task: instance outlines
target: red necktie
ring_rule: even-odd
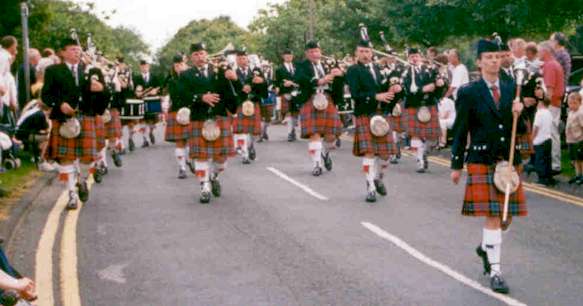
[[[492,93],[494,101],[497,107],[499,106],[500,97],[500,93],[498,87],[496,85],[492,85],[491,88]]]

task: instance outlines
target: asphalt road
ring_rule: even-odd
[[[199,186],[192,174],[185,180],[177,180],[173,144],[163,143],[125,155],[122,169],[111,168],[103,184],[94,185],[90,199],[80,212],[77,231],[78,278],[80,299],[83,305],[445,305],[502,305],[506,304],[553,305],[580,305],[583,298],[583,207],[527,192],[530,217],[516,220],[504,238],[502,253],[502,270],[511,288],[510,300],[480,291],[488,287],[488,279],[481,275],[481,262],[473,251],[481,239],[482,220],[460,216],[463,187],[450,184],[448,168],[432,164],[428,174],[416,174],[414,160],[407,158],[390,169],[384,180],[390,194],[374,204],[365,204],[365,181],[361,171],[361,160],[352,156],[350,143],[333,153],[334,170],[317,178],[311,176],[311,166],[305,142],[287,143],[283,126],[271,128],[272,141],[257,145],[258,160],[251,165],[242,165],[239,158],[231,159],[222,179],[223,196],[207,205],[198,204]],[[36,245],[58,191],[55,186],[54,192],[35,205],[19,228],[13,245],[15,261],[29,275],[34,272]],[[60,233],[54,246],[55,304],[60,305],[59,281]],[[276,173],[283,174],[305,188],[300,188]]]

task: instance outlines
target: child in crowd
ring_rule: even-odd
[[[581,107],[582,97],[579,92],[572,92],[568,97],[568,107],[569,109],[566,127],[566,139],[569,151],[569,156],[576,172],[575,176],[569,180],[570,184],[576,183],[579,185],[583,184],[583,108]]]
[[[553,122],[553,117],[548,107],[550,104],[550,99],[544,99],[538,103],[537,109],[533,125],[533,142],[535,153],[535,166],[538,177],[538,183],[547,186],[553,186],[556,182],[552,176],[552,172],[551,163],[552,159],[551,152],[552,148],[551,133]]]

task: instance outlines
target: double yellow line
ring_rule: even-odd
[[[53,251],[60,223],[61,216],[65,210],[68,199],[68,192],[64,191],[59,197],[50,212],[40,238],[36,253],[35,276],[35,282],[37,287],[38,301],[37,306],[52,306],[59,304],[66,306],[81,306],[81,303],[77,265],[77,227],[79,215],[83,207],[83,203],[80,203],[78,209],[65,212],[63,230],[59,254],[60,258],[59,264],[60,274],[59,286],[62,303],[55,303],[53,277]],[[88,181],[88,187],[90,191],[94,180],[91,177]]]

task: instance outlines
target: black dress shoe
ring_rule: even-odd
[[[390,161],[389,159],[390,164],[398,164],[398,160],[397,156],[393,155],[395,156],[391,156]]]
[[[324,165],[327,171],[331,171],[333,167],[333,163],[331,158],[329,152],[324,153],[326,154],[322,154],[322,158],[324,162]]]
[[[296,134],[294,129],[289,135],[288,133],[288,142],[291,142],[296,141]]]
[[[477,254],[482,260],[484,271],[484,275],[489,275],[491,271],[491,268],[488,257],[487,258],[487,253],[486,251],[482,249],[481,245],[476,248],[476,252]]]
[[[264,141],[264,138],[262,137],[256,142],[261,143]]]
[[[492,276],[490,280],[490,285],[492,290],[498,293],[504,294],[508,294],[509,292],[509,288],[502,276],[497,274],[493,276]]]
[[[104,176],[108,174],[108,167],[104,165],[101,166],[101,167],[96,170],[101,171],[102,176]]]
[[[69,194],[69,199],[66,206],[66,210],[74,210],[78,208],[77,198],[74,193],[70,191]]]
[[[217,198],[221,196],[221,185],[217,178],[213,179],[211,179],[211,191],[213,195],[213,196],[217,197]]]
[[[376,192],[372,191],[368,192],[366,199],[366,202],[371,203],[373,203],[377,201],[376,196]]]
[[[151,144],[154,145],[155,143],[155,137],[153,132],[151,131],[149,135]]]
[[[179,179],[186,179],[187,177],[186,170],[182,169],[179,169],[178,178]]]
[[[256,151],[254,147],[255,146],[250,146],[249,149],[249,159],[253,161],[256,160]]]
[[[80,200],[84,203],[88,201],[89,196],[89,192],[88,187],[86,181],[83,180],[83,181],[77,184],[78,190],[78,195]]]
[[[551,170],[551,175],[554,176],[561,174],[561,170]]]
[[[374,181],[375,187],[377,191],[381,196],[385,196],[387,195],[387,191],[385,186],[381,179],[377,179],[375,180]]]
[[[264,133],[263,135],[263,139],[267,141],[269,140],[269,137],[267,133]]]
[[[340,148],[341,146],[341,139],[339,138],[338,137],[335,144],[337,148]]]
[[[318,166],[314,167],[314,168],[312,172],[312,175],[317,177],[321,175],[322,173],[322,168]]]
[[[115,151],[113,151],[112,154],[112,158],[115,166],[119,168],[120,167],[122,167],[122,160],[120,154],[119,154]]]
[[[101,184],[103,180],[103,176],[102,172],[98,167],[93,174],[94,181],[99,184]]]
[[[148,141],[144,136],[142,146],[140,147],[145,148],[150,146],[148,145],[150,145]]]
[[[129,151],[131,152],[135,150],[135,144],[133,140],[133,139],[130,138],[128,143]]]
[[[249,158],[245,158],[245,156],[242,160],[242,164],[247,165],[251,163],[250,159]]]
[[[199,200],[201,204],[208,204],[210,201],[211,197],[211,193],[207,191],[203,191],[202,190],[201,195]]]

